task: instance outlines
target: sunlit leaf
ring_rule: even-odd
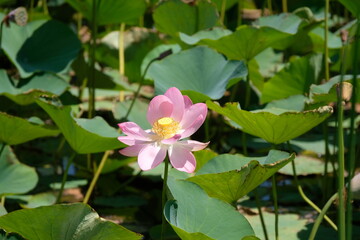
[[[196,176],[185,179],[188,181],[194,182],[206,191],[209,196],[223,200],[232,204],[242,197],[244,196],[266,180],[281,168],[294,159],[295,156],[287,153],[273,150],[272,149],[267,157],[246,157],[239,155],[223,154],[215,157],[204,165],[196,174]]]
[[[303,94],[308,93],[311,84],[316,83],[320,77],[322,66],[322,55],[318,54],[319,55],[312,55],[305,57],[299,58],[291,62],[288,66],[284,68],[270,79],[269,81],[265,83],[262,93],[261,98],[262,103],[266,103],[275,100],[286,98],[295,95]]]
[[[14,145],[23,143],[37,138],[51,136],[57,136],[60,132],[59,130],[52,126],[47,125],[43,124],[38,124],[22,118],[10,115],[4,112],[0,112],[0,142],[2,142],[10,145]]]
[[[161,2],[159,6],[154,10],[153,16],[156,28],[160,31],[168,34],[172,36],[178,36],[178,33],[181,32],[186,34],[191,35],[201,30],[210,28],[215,26],[218,19],[217,11],[216,6],[209,2],[204,0],[197,1],[194,5],[187,4],[180,0],[171,0],[167,1]]]
[[[74,118],[70,106],[64,106],[58,107],[39,99],[36,101],[38,105],[44,109],[50,116],[57,125],[70,145],[79,154],[102,152],[108,150],[119,148],[125,146],[116,139],[120,135],[114,128],[110,127],[102,117],[96,117],[92,119]]]
[[[168,201],[165,207],[165,216],[176,232],[182,239],[200,240],[207,239],[229,240],[236,239],[241,239],[246,236],[252,236],[254,233],[250,225],[243,216],[230,205],[220,200],[208,196],[200,187],[193,183],[182,180],[176,180],[174,177],[170,176],[168,180],[168,186],[175,201]]]
[[[271,109],[273,110],[266,109],[262,111],[251,112],[239,109],[237,104],[233,103],[227,103],[225,107],[222,107],[210,101],[207,101],[207,106],[211,109],[223,115],[238,124],[240,129],[246,133],[260,137],[269,142],[269,143],[278,144],[282,143],[299,136],[305,133],[329,117],[333,111],[331,107],[327,106],[314,110],[301,112],[289,112],[283,109]],[[267,111],[277,112],[276,114]]]
[[[87,205],[79,203],[74,204],[49,206],[32,209],[27,209],[15,211],[1,217],[0,218],[0,227],[9,233],[17,233],[28,239],[42,239],[53,240],[57,239],[70,240],[86,240],[90,239],[97,240],[103,239],[126,240],[132,240],[141,239],[141,235],[132,232],[123,227],[111,222],[101,219],[97,213]]]
[[[5,146],[0,143],[0,153],[1,151],[0,160],[0,196],[18,194],[25,193],[33,189],[36,185],[38,181],[38,176],[35,169],[19,162],[15,155],[9,146]]]
[[[123,23],[132,24],[137,23],[138,20],[143,14],[145,12],[146,4],[145,0],[134,0],[130,1],[126,0],[107,0],[105,1],[97,1],[96,12],[96,21],[98,25],[115,24]],[[84,0],[80,1],[76,0],[66,0],[69,4],[84,15],[84,17],[91,21],[93,20],[93,0]]]
[[[65,69],[68,65],[77,55],[80,49],[80,42],[74,32],[69,27],[62,23],[54,20],[47,21],[43,20],[36,20],[38,21],[33,21],[22,27],[12,23],[10,23],[10,27],[4,27],[2,35],[2,47],[10,59],[19,70],[21,77],[25,78],[30,76],[34,72],[44,71],[53,72],[59,72]],[[5,16],[0,13],[1,20]]]
[[[220,54],[209,48],[200,46],[171,55],[160,61],[154,62],[150,67],[148,71],[147,78],[153,79],[155,83],[155,91],[158,93],[164,93],[169,87],[176,87],[181,90],[190,90],[198,92],[207,96],[213,99],[218,99],[222,97],[226,89],[227,84],[231,79],[240,78],[246,76],[247,72],[245,65],[242,61],[228,61]]]
[[[204,39],[200,42],[209,46],[226,55],[229,59],[240,60],[246,60],[248,61],[255,57],[258,54],[278,41],[292,35],[287,33],[281,32],[273,28],[267,27],[260,27],[260,28],[244,25],[231,34],[216,40]]]

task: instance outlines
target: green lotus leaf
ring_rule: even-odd
[[[238,60],[244,60],[248,61],[254,58],[258,54],[267,48],[271,46],[279,41],[291,36],[291,34],[281,32],[273,28],[267,27],[256,27],[244,25],[239,27],[236,31],[229,35],[223,37],[216,40],[206,39],[201,40],[200,43],[205,44],[213,48],[227,56],[229,59]]]
[[[215,157],[205,164],[196,174],[196,176],[185,179],[188,181],[194,182],[206,191],[209,196],[217,198],[232,204],[264,182],[281,168],[294,159],[295,155],[291,155],[285,152],[271,150],[267,157],[246,157],[239,155],[223,154]]]
[[[230,80],[247,76],[247,70],[243,61],[228,61],[220,54],[209,48],[203,46],[199,46],[194,48],[171,55],[160,61],[154,62],[150,67],[146,76],[150,79],[154,80],[155,84],[155,91],[160,94],[165,92],[169,87],[176,87],[181,90],[191,90],[205,95],[213,99],[218,99],[222,97]]]
[[[193,240],[204,239],[230,240],[235,239],[241,239],[247,236],[253,236],[254,233],[250,225],[244,217],[234,208],[230,205],[220,200],[208,196],[200,187],[193,183],[182,180],[177,180],[170,174],[168,181],[168,186],[172,195],[176,200],[168,201],[165,207],[165,215],[167,220],[182,239],[189,239]]]
[[[201,30],[208,29],[214,27],[218,19],[218,16],[216,6],[208,1],[204,0],[197,1],[194,5],[187,4],[180,0],[168,0],[160,3],[153,13],[153,18],[155,23],[155,27],[161,32],[166,33],[176,38],[180,32],[191,35]]]
[[[0,144],[0,196],[19,194],[25,193],[33,189],[36,185],[38,181],[38,176],[35,169],[19,162],[15,155],[12,151],[10,147],[5,145]]]
[[[10,22],[10,27],[4,27],[2,35],[2,47],[7,55],[17,68],[22,78],[28,78],[32,73],[41,71],[56,72],[60,72],[66,68],[72,60],[76,58],[80,50],[81,46],[80,42],[74,32],[69,27],[62,23],[54,20],[37,20],[29,23],[25,26],[22,27]],[[4,15],[0,13],[0,18],[3,19]]]
[[[293,95],[306,94],[308,93],[311,84],[316,83],[321,76],[322,64],[322,55],[318,54],[316,55],[312,55],[300,58],[290,62],[289,66],[285,67],[268,81],[264,85],[261,97],[261,102],[266,103],[271,101],[276,100],[287,98]]]
[[[0,228],[5,230],[8,233],[17,233],[27,239],[66,240],[86,240],[90,239],[95,240],[105,239],[124,240],[133,240],[142,239],[141,235],[130,231],[123,227],[100,218],[98,214],[91,208],[87,205],[80,203],[76,203],[74,204],[47,206],[31,209],[17,210],[1,217],[0,218]]]
[[[101,117],[96,117],[92,119],[73,118],[70,106],[56,106],[42,99],[39,99],[35,102],[47,112],[59,128],[67,141],[76,152],[81,154],[101,152],[123,147],[124,145],[117,140],[117,137],[121,135],[113,128],[109,126],[105,120]]]
[[[14,145],[19,144],[38,138],[52,136],[56,136],[61,132],[57,128],[48,125],[35,123],[25,119],[19,117],[13,116],[3,112],[0,112],[0,143],[5,143],[9,145]]]
[[[332,107],[326,106],[314,110],[301,112],[289,111],[282,109],[266,109],[259,111],[251,112],[239,109],[238,104],[234,103],[227,103],[224,108],[210,101],[207,101],[207,106],[213,110],[235,122],[241,130],[249,134],[260,137],[270,143],[279,144],[300,136],[316,126],[330,116],[333,111]]]
[[[98,25],[115,24],[123,23],[132,24],[137,24],[138,20],[144,13],[146,8],[146,4],[145,0],[134,0],[130,1],[126,0],[107,0],[105,1],[97,1],[96,12],[96,20]],[[91,21],[93,20],[93,11],[92,13],[93,5],[94,0],[84,0],[80,1],[76,0],[66,0],[69,4],[79,12],[83,14],[84,17]]]
[[[23,105],[27,105],[33,103],[37,97],[45,93],[48,95],[60,95],[70,86],[64,80],[57,76],[52,74],[47,74],[35,75],[28,79],[22,79],[18,87],[15,87],[12,82],[8,77],[4,70],[0,70],[0,95],[4,95],[18,104]]]

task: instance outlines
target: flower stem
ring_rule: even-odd
[[[2,42],[3,28],[4,23],[5,22],[1,21],[0,26],[0,52],[2,48]]]
[[[242,23],[242,14],[243,4],[243,0],[238,0],[238,9],[237,22],[237,26],[240,26]]]
[[[356,32],[354,46],[353,67],[353,77],[352,82],[353,88],[352,92],[351,107],[350,135],[349,146],[349,159],[348,170],[349,174],[348,181],[348,195],[346,205],[347,215],[346,221],[347,231],[346,229],[347,239],[351,239],[352,233],[352,202],[353,194],[351,190],[351,180],[354,175],[355,163],[355,159],[356,153],[355,155],[356,143],[356,133],[355,124],[356,110],[355,110],[357,95],[357,80],[358,68],[357,68],[359,61],[359,56],[360,28],[358,24]]]
[[[272,13],[272,1],[271,0],[267,0],[267,3],[270,16]]]
[[[0,152],[0,156],[1,156],[6,144],[4,143],[0,143],[1,145]]]
[[[341,75],[340,83],[337,90],[338,98],[337,108],[338,112],[338,126],[337,130],[338,150],[338,189],[339,201],[338,212],[339,234],[339,240],[345,240],[345,210],[344,191],[344,187],[345,183],[344,178],[344,147],[343,124],[343,110],[342,87],[342,81],[343,75]]]
[[[112,151],[106,151],[103,156],[99,165],[96,171],[89,187],[84,198],[83,203],[88,203],[90,197],[98,179],[105,164],[108,157],[111,152]]]
[[[282,0],[282,8],[284,13],[287,13],[288,11],[287,0]]]
[[[44,14],[47,15],[49,14],[47,3],[47,0],[44,0],[42,1],[43,3]]]
[[[225,14],[226,10],[226,4],[227,0],[222,0],[221,10],[220,17],[220,22],[224,25]]]
[[[168,168],[169,162],[168,158],[165,158],[164,163],[165,164],[164,171],[163,187],[162,192],[162,225],[161,236],[161,240],[165,239],[164,238],[164,235],[166,227],[166,220],[164,214],[164,210],[167,198],[167,186],[168,172]]]
[[[5,203],[5,196],[1,196],[0,201],[0,205],[4,207]]]
[[[335,201],[338,196],[338,193],[335,193],[327,202],[321,211],[315,222],[309,237],[309,240],[314,240],[316,234],[324,216],[325,216],[325,214],[333,202],[334,201]]]
[[[324,56],[325,74],[325,80],[326,82],[329,81],[330,77],[329,76],[329,65],[328,58],[329,60],[328,42],[328,21],[329,5],[329,1],[331,0],[325,0],[325,18],[324,25],[325,23],[324,30]]]
[[[91,39],[90,57],[89,61],[90,69],[89,74],[91,75],[88,77],[89,81],[89,87],[88,85],[89,93],[88,116],[88,118],[92,118],[94,117],[95,109],[95,52],[96,48],[97,28],[97,18],[96,14],[97,10],[97,0],[93,0],[92,13],[92,19],[91,28],[92,26]]]
[[[67,179],[69,169],[76,155],[76,152],[74,152],[68,160],[67,163],[66,167],[63,173],[63,176],[61,185],[56,202],[56,203],[60,203],[62,196],[63,191],[64,189],[65,183]]]
[[[329,146],[329,136],[328,125],[328,121],[327,119],[322,123],[324,139],[325,143],[325,158],[324,171],[323,176],[324,174],[323,181],[323,197],[322,202],[326,203],[325,202],[328,197],[329,189],[329,182],[328,167],[330,155]]]
[[[297,177],[296,168],[294,160],[292,162],[292,168],[294,176],[295,183],[297,186],[299,193],[304,200],[306,202],[314,209],[319,213],[321,213],[321,209],[307,197],[303,191],[302,187],[300,185]],[[338,230],[336,225],[333,222],[328,216],[324,215],[325,220],[337,231]]]
[[[125,23],[121,23],[120,27],[118,43],[119,45],[119,70],[120,76],[124,76],[125,74],[125,60],[124,39]]]
[[[255,192],[254,190],[255,195],[255,199],[259,214],[262,227],[265,239],[265,240],[269,240],[267,232],[267,230],[264,219],[262,211],[260,202],[259,197],[258,188],[255,188]]]
[[[142,86],[144,81],[144,79],[148,70],[150,66],[154,61],[159,60],[156,58],[154,59],[152,59],[148,64],[145,69],[143,74],[142,75],[140,80],[139,85],[136,92],[134,97],[128,110],[124,118],[127,120],[128,117],[134,105],[136,100],[138,97]]]
[[[276,172],[272,177],[272,190],[274,206],[275,220],[275,239],[277,240],[279,239],[278,224],[278,219],[279,221],[278,214],[278,204],[277,191],[276,176]]]

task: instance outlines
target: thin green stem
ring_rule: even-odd
[[[307,197],[303,191],[302,187],[300,185],[297,177],[296,168],[294,160],[292,162],[292,168],[294,176],[295,183],[297,186],[299,193],[304,200],[314,209],[319,213],[321,213],[321,209]],[[338,230],[337,227],[329,217],[325,215],[325,219],[336,231]]]
[[[99,165],[95,173],[88,189],[84,198],[83,203],[87,204],[89,200],[95,186],[100,175],[108,157],[110,155],[111,151],[106,151],[103,156]]]
[[[324,25],[325,23],[324,30],[324,57],[325,75],[325,80],[326,82],[329,81],[330,77],[329,76],[329,65],[328,58],[329,60],[328,42],[328,21],[329,5],[329,1],[331,0],[325,0],[325,18]]]
[[[259,188],[255,188],[255,192],[254,190],[255,195],[255,199],[257,207],[259,214],[262,227],[265,239],[265,240],[269,240],[266,226],[263,215],[260,202],[259,198],[258,189]]]
[[[227,0],[222,0],[221,9],[220,18],[220,22],[224,25],[225,25],[224,23],[226,8],[226,4]]]
[[[274,205],[275,221],[275,239],[278,240],[279,238],[279,231],[278,224],[279,220],[278,213],[278,204],[277,191],[276,176],[276,172],[272,177],[272,192]]]
[[[288,9],[287,0],[282,0],[282,8],[284,13],[287,13],[288,11]]]
[[[352,202],[353,194],[351,190],[351,179],[353,178],[355,169],[356,147],[356,138],[355,119],[357,114],[355,109],[357,96],[357,80],[359,57],[358,53],[360,50],[359,41],[360,43],[360,28],[358,24],[356,32],[354,45],[353,68],[353,75],[352,84],[353,86],[351,102],[350,128],[349,151],[349,157],[348,170],[349,174],[348,179],[348,194],[346,204],[346,210],[347,214],[346,219],[346,224],[347,228],[346,231],[347,239],[351,239],[352,235]]]
[[[31,21],[33,16],[34,2],[34,0],[31,0],[30,2],[29,17],[29,21]]]
[[[273,11],[272,10],[272,1],[271,0],[267,0],[267,3],[270,16],[271,15]]]
[[[338,121],[337,135],[338,145],[338,188],[339,202],[338,213],[339,235],[339,240],[345,240],[346,233],[345,232],[345,210],[344,191],[344,187],[345,183],[344,178],[344,173],[345,169],[344,164],[344,147],[343,124],[343,110],[342,87],[342,81],[343,75],[341,75],[340,83],[337,90],[338,100],[337,106],[338,116],[337,115]]]
[[[242,143],[243,155],[247,156],[248,155],[247,148],[247,136],[245,132],[242,132],[242,137],[241,135],[242,141]]]
[[[5,203],[5,198],[6,200],[5,196],[1,196],[0,201],[0,205],[4,207]]]
[[[166,221],[164,213],[164,210],[167,198],[167,188],[168,170],[169,162],[168,158],[165,158],[164,163],[165,164],[164,171],[163,187],[162,192],[162,225],[161,236],[161,240],[165,239],[164,238],[164,235],[166,227]]]
[[[0,143],[1,145],[0,152],[0,156],[1,156],[6,144],[4,143]]]
[[[88,118],[93,118],[95,114],[95,52],[96,48],[97,28],[97,18],[96,14],[97,10],[97,0],[93,0],[92,11],[92,16],[93,16],[91,24],[92,31],[91,34],[91,39],[90,56],[89,67],[90,65],[89,78],[88,76],[89,81],[89,85],[88,87],[89,91]]]
[[[2,48],[2,42],[3,28],[4,23],[5,22],[1,21],[0,26],[0,51]]]
[[[328,196],[328,188],[329,184],[328,167],[330,154],[329,147],[329,137],[328,124],[328,120],[325,120],[322,125],[323,127],[323,132],[325,144],[325,158],[323,183],[323,202],[325,202]]]
[[[238,9],[237,22],[237,26],[240,26],[242,23],[242,14],[243,6],[242,2],[243,4],[243,0],[238,0]]]
[[[338,193],[335,193],[327,202],[321,211],[315,222],[309,237],[309,240],[314,240],[315,238],[315,236],[321,223],[323,218],[325,215],[327,211],[338,196]]]
[[[67,163],[66,167],[63,173],[63,176],[61,185],[56,202],[59,203],[60,203],[62,196],[64,188],[67,178],[69,169],[76,155],[76,152],[74,152],[68,160]]]
[[[42,1],[43,3],[44,14],[47,15],[49,14],[47,3],[47,0],[44,0]]]
[[[118,41],[119,47],[119,70],[120,76],[124,76],[125,74],[125,48],[124,39],[125,25],[126,27],[125,23],[122,23],[120,26],[119,37]]]
[[[150,61],[146,67],[144,72],[142,76],[141,77],[139,84],[139,85],[136,92],[134,97],[128,110],[124,118],[127,119],[129,115],[131,112],[136,100],[138,97],[142,86],[144,81],[144,79],[148,70],[150,66],[154,61],[159,60],[156,58]]]

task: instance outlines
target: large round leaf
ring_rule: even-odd
[[[0,196],[18,194],[25,193],[33,189],[36,185],[38,181],[38,177],[35,169],[19,162],[15,155],[9,146],[5,146],[0,144],[0,151],[2,150],[0,157]]]
[[[59,72],[65,69],[65,68],[77,55],[81,47],[80,42],[74,32],[71,31],[69,27],[60,22],[53,20],[48,21],[42,20],[36,20],[38,21],[33,21],[23,27],[17,26],[16,24],[10,23],[10,28],[4,26],[2,36],[3,36],[2,47],[10,59],[19,70],[21,77],[25,78],[30,76],[34,72],[40,71]],[[4,15],[0,14],[0,18],[2,19]]]
[[[271,113],[269,109],[265,109],[264,111],[251,112],[239,109],[238,104],[234,103],[227,103],[225,107],[222,107],[210,101],[207,101],[207,106],[211,109],[223,115],[236,123],[241,130],[249,134],[257,136],[269,142],[269,143],[278,144],[285,142],[301,135],[313,128],[330,116],[333,110],[330,106],[325,106],[315,110],[300,112],[288,112],[285,110],[273,109],[283,113],[279,114]]]
[[[316,83],[321,76],[322,64],[322,55],[318,54],[319,55],[312,55],[294,60],[289,66],[284,68],[270,79],[269,81],[265,83],[263,89],[262,93],[261,98],[262,103],[266,103],[274,100],[283,99],[295,95],[303,94],[308,93],[311,84]]]
[[[136,23],[143,14],[145,12],[146,4],[145,0],[101,0],[103,1],[96,0],[66,0],[69,4],[84,15],[84,17],[91,21],[93,20],[93,13],[92,15],[93,4],[95,1],[97,2],[96,11],[96,20],[98,25],[115,24],[123,23],[132,24]]]
[[[50,116],[57,125],[70,145],[79,154],[102,152],[108,150],[119,148],[125,146],[116,139],[119,135],[115,129],[109,126],[103,118],[97,117],[91,119],[73,118],[70,106],[59,107],[52,105],[52,104],[40,99],[36,101],[38,105],[44,109]]]
[[[231,34],[216,40],[206,39],[201,40],[200,42],[209,46],[226,55],[229,59],[242,60],[246,60],[248,61],[255,57],[258,54],[275,43],[292,35],[287,33],[281,32],[273,28],[267,27],[261,27],[259,28],[245,25],[238,28],[235,32]]]
[[[243,237],[255,235],[250,225],[244,217],[230,205],[220,200],[210,197],[198,186],[193,183],[182,180],[176,180],[174,177],[170,176],[168,180],[168,186],[175,201],[169,201],[165,207],[165,215],[167,219],[179,236],[183,239],[195,240],[212,239],[223,240],[242,239]]]
[[[102,239],[125,240],[132,240],[141,239],[141,235],[132,232],[123,227],[111,222],[101,219],[97,213],[87,205],[78,203],[74,204],[49,206],[32,209],[27,209],[15,211],[1,217],[0,218],[0,228],[10,233],[11,232],[17,233],[27,239],[52,240],[98,240]]]
[[[194,5],[187,4],[180,0],[169,0],[161,3],[155,10],[153,16],[156,28],[160,31],[168,34],[172,36],[178,36],[178,33],[181,32],[186,34],[191,35],[201,30],[210,28],[215,26],[218,18],[216,6],[211,3],[207,1],[203,0],[197,1]]]
[[[209,196],[217,198],[233,204],[239,199],[244,196],[266,180],[281,168],[294,159],[295,155],[291,155],[285,152],[271,150],[267,157],[246,157],[239,155],[235,155],[225,154],[217,156],[208,162],[197,172],[196,176],[185,179],[188,181],[194,182],[206,191]]]
[[[10,115],[4,112],[0,112],[0,143],[2,142],[10,145],[14,145],[23,143],[37,138],[49,136],[56,136],[60,133],[58,129],[54,128],[53,126],[49,126],[44,124],[38,124],[25,119]]]
[[[4,95],[18,104],[23,105],[27,105],[33,103],[35,100],[35,98],[45,93],[48,95],[55,95],[59,96],[67,89],[69,85],[63,80],[59,77],[53,74],[46,74],[36,75],[31,78],[21,80],[19,86],[15,87],[12,82],[8,77],[4,70],[0,70],[0,95]]]
[[[206,95],[212,99],[218,99],[222,97],[230,80],[246,76],[247,72],[245,64],[241,61],[226,61],[222,55],[209,48],[200,46],[169,56],[161,61],[153,62],[148,71],[147,77],[154,80],[155,84],[155,89],[157,93],[162,93],[171,87],[176,87],[181,90],[191,90]]]

